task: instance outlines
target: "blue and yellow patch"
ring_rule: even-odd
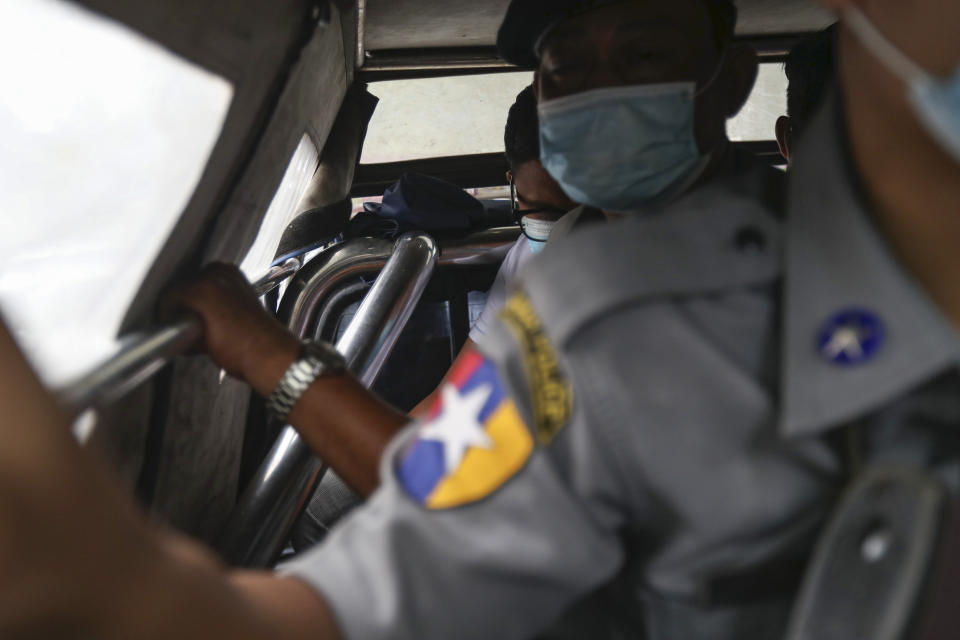
[[[534,448],[534,440],[511,398],[504,390],[496,367],[478,352],[473,351],[464,355],[441,391],[441,397],[431,411],[430,420],[421,426],[417,438],[399,458],[396,471],[400,484],[412,498],[430,509],[444,509],[464,505],[487,497],[523,468]]]

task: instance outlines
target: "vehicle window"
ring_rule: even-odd
[[[301,211],[300,204],[306,194],[319,163],[319,153],[314,143],[308,135],[304,135],[290,160],[282,181],[272,200],[261,226],[258,236],[241,265],[241,269],[249,279],[254,280],[261,276],[271,266],[283,234],[288,226]]]
[[[416,159],[497,152],[503,150],[503,132],[508,110],[518,94],[534,80],[531,71],[495,74],[391,81],[372,84],[369,91],[381,99],[369,126],[361,160],[365,164],[391,162]]]
[[[786,100],[787,80],[782,63],[761,64],[757,80],[752,93],[742,110],[728,122],[728,135],[732,141],[758,141],[775,139],[775,124],[778,117],[786,114]]]
[[[365,164],[393,162],[417,159],[485,153],[503,151],[503,130],[508,110],[521,90],[533,81],[530,72],[513,73],[391,81],[374,83],[369,90],[380,98],[380,103],[370,124],[361,160]],[[754,91],[744,109],[728,123],[730,136],[733,140],[773,140],[776,118],[786,113],[786,79],[781,63],[762,64]]]
[[[60,383],[113,352],[119,324],[146,273],[193,192],[222,127],[234,91],[230,83],[191,64],[127,28],[62,0],[4,0],[0,5],[0,223],[0,306],[28,355],[48,383]]]

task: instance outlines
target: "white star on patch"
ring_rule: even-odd
[[[480,413],[492,392],[492,387],[488,385],[481,386],[464,395],[452,384],[448,384],[442,388],[442,413],[433,421],[424,427],[420,435],[421,440],[441,442],[444,448],[445,471],[449,473],[457,469],[469,449],[475,447],[491,450],[495,446],[479,420]]]
[[[823,348],[825,354],[832,359],[836,358],[842,354],[853,360],[859,360],[863,355],[862,338],[860,329],[848,326],[837,328],[833,333],[829,341]]]

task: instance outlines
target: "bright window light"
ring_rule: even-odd
[[[309,136],[304,134],[289,163],[282,181],[266,213],[258,236],[241,265],[241,269],[249,279],[254,280],[261,276],[271,266],[283,234],[290,223],[301,213],[300,204],[306,194],[319,163],[319,155],[316,147]]]
[[[61,383],[113,352],[121,319],[196,186],[219,134],[233,95],[232,84],[180,58],[124,26],[61,0],[3,0],[0,4],[0,244],[0,306],[19,341],[48,383]]]
[[[532,75],[527,72],[389,81],[372,84],[370,91],[381,99],[370,124],[361,161],[366,164],[503,151],[503,134],[508,111],[520,91],[532,82]],[[786,113],[786,80],[782,64],[761,64],[757,83],[746,105],[737,116],[729,121],[728,130],[732,140],[773,140],[776,118]]]
[[[728,134],[731,140],[740,141],[758,141],[775,139],[775,124],[778,117],[786,114],[786,98],[787,80],[782,64],[776,63],[761,64],[758,77],[752,93],[742,110],[728,122]]]
[[[389,81],[374,83],[369,90],[381,100],[369,125],[361,161],[366,164],[503,151],[504,130],[508,111],[521,91],[533,82],[533,74],[528,71],[482,75]]]

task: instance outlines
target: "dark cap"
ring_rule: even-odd
[[[535,70],[539,60],[536,48],[542,36],[563,20],[594,9],[626,0],[512,0],[498,33],[497,44],[499,53],[503,59],[522,68]],[[724,42],[732,35],[736,20],[736,11],[732,0],[703,0],[711,14],[717,43]]]

